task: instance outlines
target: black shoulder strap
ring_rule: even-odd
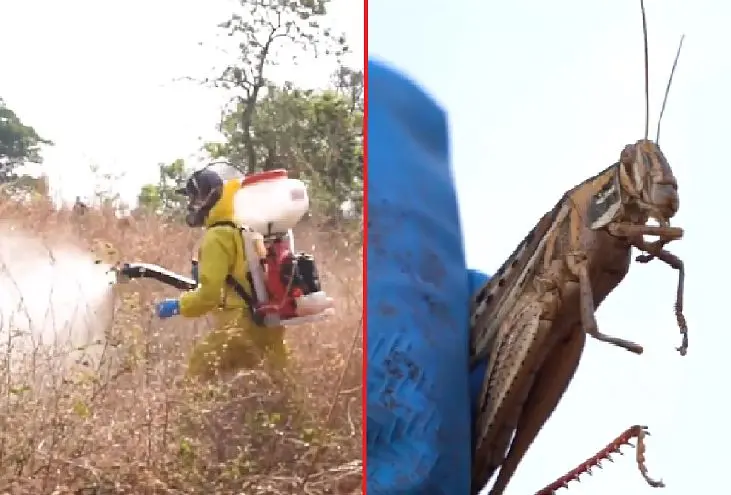
[[[239,282],[229,273],[226,278],[226,282],[247,305],[254,316],[255,314],[256,299],[255,294],[249,294]],[[233,221],[222,221],[211,224],[208,228],[211,228],[219,226],[227,226],[239,231],[241,230]],[[252,288],[253,288],[253,280],[250,272],[247,272],[247,278]]]
[[[227,226],[236,230],[239,230],[239,227],[232,221],[220,221],[212,224],[207,227],[208,229],[220,226]]]

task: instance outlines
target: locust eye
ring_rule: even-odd
[[[620,158],[620,162],[626,165],[630,165],[634,162],[635,154],[635,147],[632,145],[627,145],[621,153]]]

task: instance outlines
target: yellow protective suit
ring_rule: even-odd
[[[229,181],[225,185],[220,199],[209,212],[205,222],[206,230],[202,239],[198,255],[199,284],[197,289],[182,294],[180,298],[180,314],[185,317],[198,317],[213,311],[215,328],[194,349],[189,359],[188,374],[199,378],[210,378],[216,375],[254,367],[262,362],[278,371],[282,371],[287,363],[288,351],[284,343],[284,327],[263,327],[255,324],[245,303],[225,281],[229,273],[251,294],[251,288],[246,276],[248,269],[241,233],[235,227],[223,225],[211,226],[218,222],[233,221],[233,196],[239,189],[238,181]]]

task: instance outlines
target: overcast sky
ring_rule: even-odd
[[[56,146],[45,151],[46,167],[54,183],[62,187],[67,198],[90,193],[93,186],[89,166],[95,164],[112,173],[128,172],[121,186],[126,198],[135,198],[142,182],[156,179],[156,163],[194,157],[202,144],[199,138],[209,140],[218,138],[216,127],[226,95],[194,83],[173,81],[184,76],[205,77],[213,74],[212,67],[228,60],[215,49],[218,23],[228,18],[236,1],[212,0],[205,2],[153,1],[131,0],[121,4],[88,0],[25,0],[21,2],[0,2],[0,20],[4,42],[0,44],[0,95],[26,124],[34,126],[41,135],[56,142]],[[354,54],[347,62],[363,67],[363,9],[353,9],[349,0],[332,0],[330,23],[336,30],[346,32]],[[335,66],[333,61],[305,59],[300,66],[285,63],[269,72],[276,81],[292,80],[303,86],[316,87],[326,85]]]
[[[686,228],[686,238],[669,247],[687,262],[686,313],[690,328],[690,352],[683,358],[673,348],[681,343],[673,312],[676,272],[662,264],[636,265],[597,313],[601,331],[644,344],[646,354],[637,357],[615,347],[589,340],[579,370],[565,397],[521,465],[507,495],[529,495],[585,459],[633,423],[649,424],[653,435],[648,441],[647,460],[651,475],[664,478],[668,486],[662,494],[717,493],[726,485],[731,400],[726,397],[730,342],[726,291],[731,273],[726,257],[728,240],[726,202],[731,177],[727,146],[731,128],[727,116],[731,110],[730,3],[714,0],[647,0],[653,130],[679,37],[687,35],[664,119],[661,145],[678,178],[681,208],[673,224]],[[371,0],[369,7],[369,52],[396,65],[421,83],[447,110],[451,126],[452,152],[468,260],[471,266],[490,272],[497,268],[545,211],[552,207],[564,191],[616,161],[623,147],[642,137],[644,124],[641,17],[638,0],[588,2],[579,0],[492,2],[473,0],[434,2]],[[629,455],[564,491],[573,495],[650,494]]]

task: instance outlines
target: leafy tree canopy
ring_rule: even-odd
[[[138,196],[138,203],[139,207],[150,212],[154,212],[172,218],[183,218],[185,211],[184,198],[175,191],[183,186],[187,178],[188,168],[183,159],[178,159],[169,164],[158,163],[159,175],[157,184],[147,184],[142,187]]]
[[[42,163],[42,158],[40,152],[40,146],[44,144],[52,146],[52,142],[41,137],[33,127],[25,125],[15,113],[8,107],[0,97],[0,181],[6,181],[15,176],[16,168],[27,163]]]
[[[363,105],[364,83],[363,71],[351,69],[340,62],[343,54],[350,52],[345,37],[325,27],[328,0],[239,0],[238,10],[219,25],[223,33],[238,46],[235,62],[224,68],[217,77],[206,82],[232,90],[236,96],[222,118],[220,129],[225,138],[223,142],[205,144],[204,148],[213,160],[225,160],[245,174],[282,167],[309,184],[313,209],[327,216],[338,215],[341,204],[347,201],[359,214],[362,203],[363,165]],[[298,87],[291,83],[277,85],[266,76],[270,68],[289,59],[296,61],[305,52],[338,61],[339,68],[333,76],[330,90],[316,90]],[[184,180],[183,175],[144,186],[140,194],[140,204],[156,212],[177,207],[179,199],[171,195],[170,181]],[[162,171],[174,164],[160,166]]]
[[[247,140],[241,125],[241,114],[246,111],[245,105],[241,105],[226,115],[222,124],[222,130],[227,139],[225,143],[210,143],[205,146],[213,158],[225,158],[238,166],[244,173],[248,173],[277,168],[286,168],[292,176],[306,180],[310,185],[311,194],[323,213],[332,214],[345,200],[360,202],[359,196],[362,192],[363,171],[362,110],[335,90],[318,92],[285,86],[284,88],[269,87],[264,98],[258,103],[250,131],[250,136]],[[246,157],[250,154],[257,159],[253,163]]]

